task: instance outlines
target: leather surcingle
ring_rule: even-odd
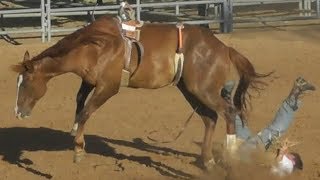
[[[122,71],[121,84],[120,86],[125,86],[126,88],[129,84],[129,81],[131,76],[130,67],[131,55],[132,47],[132,43],[136,43],[140,52],[140,56],[139,58],[141,62],[144,51],[143,45],[140,42],[140,28],[144,25],[143,21],[139,21],[135,20],[134,11],[131,7],[127,2],[123,2],[120,4],[120,8],[118,12],[118,19],[120,22],[120,31],[125,43],[125,58],[124,67]],[[184,59],[183,48],[183,31],[184,25],[181,23],[177,23],[176,26],[177,28],[178,46],[176,50],[174,64],[174,73],[175,75],[171,85],[177,85],[181,78],[183,70]]]
[[[184,55],[182,51],[183,51],[183,35],[182,30],[184,27],[185,26],[181,23],[177,23],[176,26],[178,29],[178,45],[175,56],[174,69],[175,75],[173,80],[172,85],[177,85],[181,78],[183,70],[184,59]]]

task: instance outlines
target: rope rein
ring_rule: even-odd
[[[179,132],[178,134],[173,140],[161,141],[155,139],[150,137],[150,135],[154,134],[155,133],[159,131],[156,130],[149,132],[147,138],[152,141],[156,143],[171,143],[177,140],[182,134],[189,123],[195,112],[197,111],[198,107],[197,107],[195,108],[194,109],[192,113],[191,113],[185,122],[183,127],[182,128]]]

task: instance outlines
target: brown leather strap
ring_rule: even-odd
[[[174,70],[175,72],[175,76],[173,80],[172,85],[177,85],[180,80],[180,79],[182,75],[184,61],[183,46],[183,35],[182,30],[184,27],[184,25],[180,22],[176,24],[176,26],[178,29],[178,45],[177,50],[175,56],[175,60],[174,64],[175,64]]]
[[[140,63],[141,63],[144,53],[144,48],[141,42],[139,41],[134,41],[133,40],[134,44],[135,42],[138,47],[138,49],[140,53],[138,56],[139,60],[140,58]]]
[[[126,38],[124,38],[125,44],[125,54],[124,58],[125,56],[124,62],[125,60],[124,65],[124,69],[128,71],[130,70],[131,53],[132,51],[132,41],[130,39]]]
[[[176,26],[178,29],[178,46],[177,53],[182,53],[183,43],[183,35],[182,30],[184,27],[182,23],[177,23]]]

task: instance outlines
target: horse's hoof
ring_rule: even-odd
[[[216,163],[214,159],[213,158],[208,161],[204,163],[204,166],[207,171],[210,171],[215,167]]]
[[[76,136],[77,131],[78,127],[78,123],[75,123],[72,128],[70,132],[70,133],[72,136]]]
[[[71,136],[76,136],[77,131],[73,129],[70,131]]]
[[[74,156],[73,161],[74,163],[78,163],[82,160],[84,156],[84,152],[77,152],[79,153],[75,153]]]

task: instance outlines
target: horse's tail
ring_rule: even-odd
[[[241,119],[245,120],[244,119],[244,114],[246,111],[248,102],[250,106],[251,93],[248,93],[248,89],[250,88],[258,92],[263,89],[263,87],[267,85],[267,83],[262,80],[264,78],[271,75],[274,72],[272,72],[265,74],[261,74],[256,72],[254,67],[247,58],[234,49],[234,48],[230,47],[229,50],[229,55],[232,62],[235,66],[240,76],[240,81],[235,93],[233,100],[235,106],[240,112]]]

